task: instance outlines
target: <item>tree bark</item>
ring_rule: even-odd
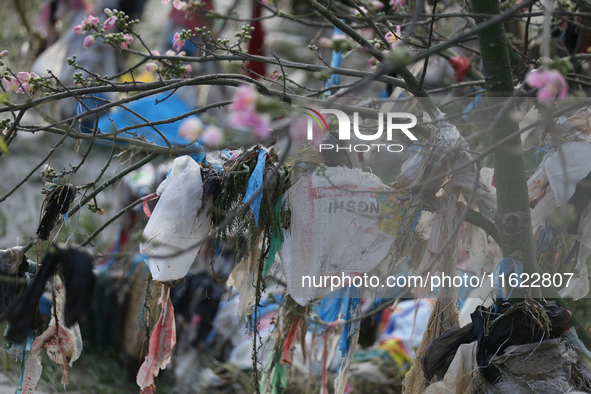
[[[495,181],[497,193],[497,206],[496,219],[500,234],[501,246],[504,257],[510,257],[514,258],[522,263],[525,271],[530,273],[535,272],[537,268],[532,230],[527,183],[521,139],[519,135],[500,144],[494,154]],[[514,91],[509,52],[505,42],[505,35],[502,24],[494,24],[478,34],[479,47],[481,52],[482,61],[488,97],[510,97]],[[491,138],[493,144],[498,143],[517,130],[519,126],[510,119],[509,114],[516,107],[508,102],[509,108],[503,110],[503,114],[493,128]],[[500,6],[498,0],[471,0],[473,13],[500,14]]]
[[[497,194],[497,206],[496,219],[500,237],[503,256],[515,258],[523,263],[524,271],[530,273],[539,272],[537,264],[531,221],[531,216],[521,137],[516,136],[501,144],[494,154],[495,179]],[[508,47],[504,45],[505,35],[502,24],[495,24],[479,33],[478,37],[488,97],[510,97],[514,91]],[[516,109],[514,105],[509,105],[493,130],[492,143],[498,143],[519,128],[509,117],[510,111]],[[500,6],[498,0],[471,0],[472,11],[477,13],[500,15]],[[591,338],[580,321],[573,314],[573,322],[579,337],[587,348],[591,348]],[[568,309],[566,302],[555,292],[555,302]],[[519,289],[515,289],[517,297],[522,298],[525,292]],[[529,294],[538,299],[541,294]]]

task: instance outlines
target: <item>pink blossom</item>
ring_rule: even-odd
[[[538,99],[541,104],[546,105],[550,104],[553,98],[557,96],[563,98],[568,96],[568,86],[564,78],[560,72],[556,70],[543,71],[535,70],[528,73],[525,78],[525,82],[530,86],[538,89],[537,94]]]
[[[183,8],[184,2],[183,2],[180,0],[175,0],[173,1],[173,5],[177,10],[181,10]]]
[[[18,80],[22,83],[28,82],[30,79],[30,74],[27,72],[18,72],[17,77]]]
[[[293,142],[298,145],[304,144],[309,142],[309,141],[313,142],[315,146],[318,146],[324,137],[324,134],[321,129],[317,122],[315,122],[311,117],[303,116],[299,117],[292,121],[289,131]],[[312,139],[308,141],[308,128],[311,125],[312,132]]]
[[[165,54],[165,56],[176,56],[176,53],[172,50],[168,50]]]
[[[84,48],[88,48],[89,47],[95,43],[95,37],[92,35],[88,35],[90,36],[86,36],[83,43]]]
[[[73,32],[76,36],[78,36],[82,34],[84,30],[83,29],[82,25],[78,25],[74,27]]]
[[[264,140],[270,137],[272,133],[270,126],[271,120],[269,114],[262,114],[254,113],[258,116],[254,116],[252,120],[251,126],[253,133],[258,140]]]
[[[6,90],[9,92],[22,93],[26,92],[28,93],[32,91],[32,87],[29,83],[29,79],[30,77],[29,73],[23,72],[19,72],[16,78],[9,76],[4,77],[3,81],[6,85]]]
[[[271,135],[270,124],[270,115],[258,113],[256,109],[256,105],[259,95],[256,89],[249,85],[240,85],[234,97],[234,101],[229,108],[232,112],[230,116],[230,124],[234,127],[241,129],[250,129],[257,138],[262,140],[267,138]]]
[[[178,52],[185,44],[185,40],[183,39],[181,39],[179,31],[174,34],[173,41],[173,48]]]
[[[92,15],[89,16],[89,17],[82,21],[84,22],[81,23],[81,27],[84,28],[88,27],[97,26],[99,22],[99,18]]]
[[[203,132],[200,140],[205,144],[209,146],[215,146],[219,145],[222,141],[223,137],[223,133],[221,129],[217,127],[212,125],[208,125]]]
[[[196,141],[201,133],[203,129],[203,124],[199,118],[195,116],[192,116],[184,120],[180,125],[178,132],[179,136],[186,140],[191,141]]]
[[[397,45],[401,36],[401,30],[399,24],[396,28],[396,34],[395,34],[391,32],[387,32],[385,35],[386,40],[393,46]]]
[[[124,37],[125,41],[120,43],[120,47],[124,49],[127,49],[131,44],[134,40],[133,36],[132,35],[127,33],[128,34],[124,34],[123,39]]]
[[[180,67],[180,68],[182,72],[182,76],[185,78],[189,78],[191,76],[188,74],[192,72],[192,66],[189,64],[185,64]]]
[[[168,4],[170,1],[171,0],[162,0],[162,4]]]
[[[326,48],[330,48],[332,45],[332,40],[326,37],[321,37],[318,42],[320,46]]]
[[[105,7],[104,12],[107,16],[111,16],[112,12],[112,10],[108,8],[106,8]]]
[[[160,52],[157,50],[153,50],[152,49],[151,54],[155,56],[160,56]]]
[[[230,115],[230,123],[233,127],[240,128],[249,128],[258,139],[262,140],[267,138],[271,135],[270,124],[270,117],[266,114],[260,114],[255,111],[253,107],[246,110],[234,112]]]
[[[2,50],[4,51],[0,52],[0,57],[6,57],[8,54],[9,53],[8,50]]]
[[[158,68],[157,64],[153,62],[150,62],[146,64],[146,71],[150,72],[151,73],[155,72]]]
[[[257,100],[259,95],[256,89],[250,85],[243,84],[239,86],[237,91],[234,97],[234,102],[230,106],[230,110],[235,111],[243,111],[249,109],[254,109]]]
[[[17,79],[10,76],[3,77],[3,81],[6,85],[6,90],[9,92],[14,92],[21,88],[20,87],[20,86]]]
[[[27,82],[21,82],[21,88],[17,90],[17,93],[23,93],[23,90],[28,93],[30,93],[33,89],[31,85]]]
[[[401,9],[404,5],[404,0],[391,0],[390,3],[391,7],[392,5],[393,10],[397,10]]]
[[[384,4],[380,1],[376,0],[372,1],[371,0],[371,5],[374,9],[379,10],[380,10],[384,8]]]
[[[115,16],[110,16],[103,24],[103,28],[107,31],[114,29],[116,27],[117,17]]]

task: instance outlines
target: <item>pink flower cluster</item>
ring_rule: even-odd
[[[201,135],[201,140],[205,145],[210,146],[217,146],[222,142],[223,138],[223,133],[221,129],[213,125],[208,125],[205,129]]]
[[[76,35],[80,35],[89,30],[93,28],[98,26],[99,22],[99,18],[92,15],[90,15],[85,19],[78,25],[74,27],[73,32]]]
[[[192,116],[184,120],[180,125],[178,132],[179,136],[189,141],[196,141],[203,130],[203,124],[199,118],[195,116]]]
[[[119,44],[121,48],[126,49],[131,45],[134,40],[133,36],[131,34],[127,33],[123,36],[125,41],[124,41]]]
[[[16,77],[7,76],[3,78],[3,81],[6,86],[6,90],[9,92],[22,93],[20,94],[29,93],[33,90],[33,88],[30,83],[31,77],[38,78],[38,76],[34,73],[23,72],[19,72]]]
[[[86,32],[94,29],[98,31],[99,21],[98,17],[90,15],[78,25],[74,27],[73,32],[76,36],[82,35]],[[109,8],[105,8],[104,13],[109,16],[103,23],[102,27],[106,31],[113,30],[116,26],[118,19]],[[134,40],[133,36],[130,34],[124,34],[124,41],[119,43],[120,48],[127,49]],[[83,44],[84,48],[88,48],[95,43],[96,37],[95,34],[85,37]]]
[[[535,70],[527,73],[525,81],[530,87],[538,89],[537,94],[538,100],[541,104],[546,105],[550,104],[553,98],[557,96],[563,98],[568,96],[568,86],[564,78],[560,72],[556,70],[540,71],[542,70]]]
[[[167,67],[163,65],[159,66],[156,62],[148,62],[145,67],[148,72],[152,73],[157,72],[161,73],[165,73]],[[191,77],[190,73],[194,70],[192,70],[192,64],[183,64],[178,67],[182,78],[189,78]],[[177,54],[172,50],[168,50],[165,54],[165,56],[185,56],[186,54],[183,50]],[[160,52],[156,50],[152,50],[151,54],[155,56],[160,56]]]
[[[173,5],[177,10],[186,9],[187,5],[186,3],[180,0],[173,0]],[[167,4],[171,1],[169,0],[162,0],[162,4]]]
[[[179,31],[174,34],[173,41],[173,48],[178,52],[185,44],[185,40],[181,38]]]
[[[396,34],[392,33],[391,31],[385,34],[385,37],[387,41],[392,45],[390,46],[395,46],[399,44],[399,40],[402,36],[401,29],[400,25],[396,25]]]
[[[391,0],[390,2],[390,6],[391,4],[393,10],[400,10],[404,5],[404,0]]]
[[[113,29],[116,27],[117,17],[113,15],[112,15],[103,23],[103,27],[105,31],[108,31]]]
[[[256,89],[249,85],[240,85],[238,90],[230,107],[231,112],[230,119],[230,123],[233,127],[240,128],[247,128],[251,129],[256,138],[262,140],[267,138],[271,135],[270,124],[270,116],[266,114],[257,113],[256,105],[259,95]]]

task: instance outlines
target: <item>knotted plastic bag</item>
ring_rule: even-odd
[[[210,223],[206,215],[209,205],[200,211],[203,189],[203,182],[201,176],[201,168],[190,156],[183,156],[176,159],[168,176],[161,184],[157,190],[157,194],[161,196],[143,232],[143,240],[140,246],[140,252],[148,258],[148,265],[154,279],[158,281],[170,281],[182,278],[187,274],[199,251],[198,243],[206,237],[210,229]]]

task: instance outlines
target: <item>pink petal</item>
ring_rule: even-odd
[[[223,135],[222,130],[215,126],[209,124],[204,131],[201,137],[202,142],[209,146],[216,146],[222,142]]]
[[[95,37],[92,35],[88,35],[90,36],[85,37],[83,44],[84,48],[88,48],[89,47],[95,43]]]
[[[116,27],[117,17],[115,16],[110,16],[103,24],[104,29],[107,31],[111,30]]]
[[[158,68],[157,64],[152,62],[150,62],[146,64],[146,70],[151,73],[155,72]]]
[[[535,88],[539,88],[545,85],[548,78],[546,73],[542,71],[532,71],[527,74],[525,78],[525,82],[531,87]]]
[[[23,82],[28,82],[30,78],[30,74],[26,72],[18,72],[17,77],[19,81],[25,83]]]

